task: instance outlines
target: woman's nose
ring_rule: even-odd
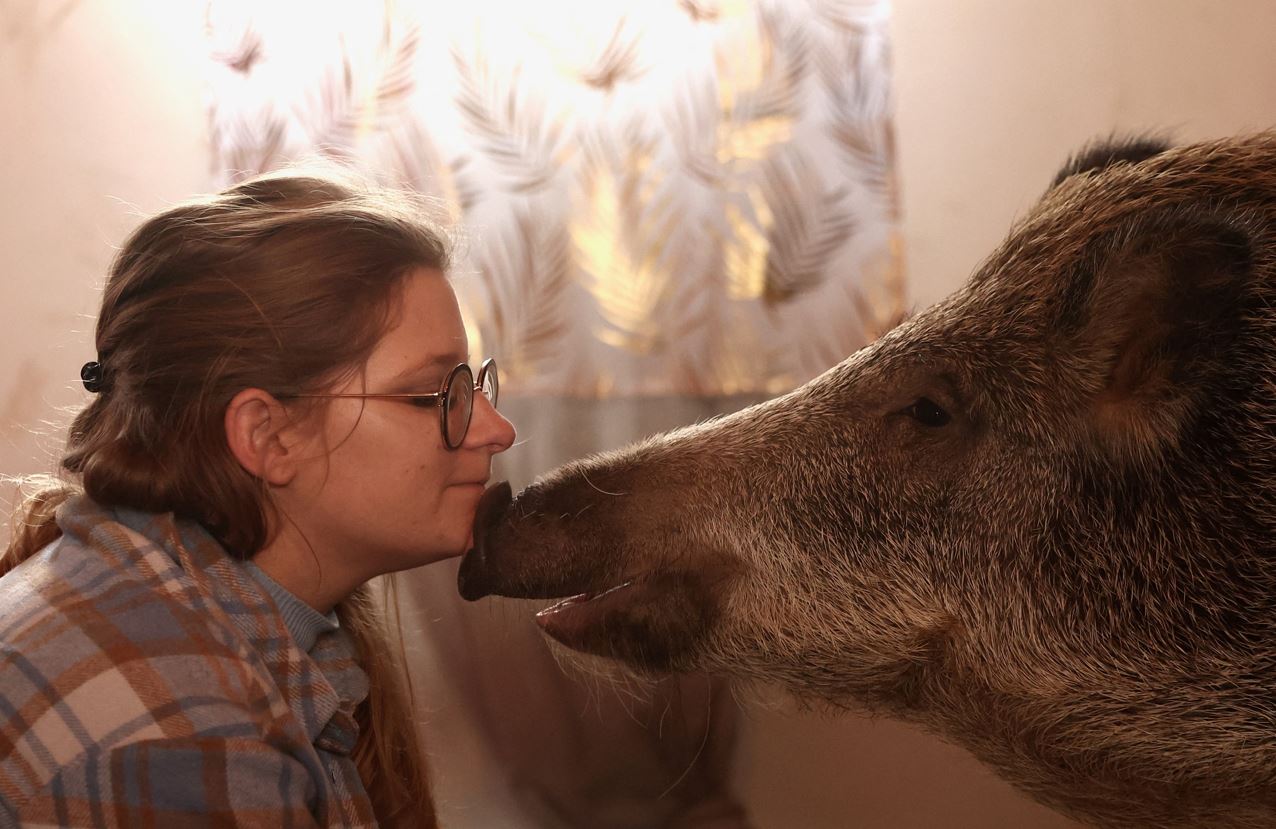
[[[469,448],[487,448],[494,453],[503,452],[511,446],[516,438],[516,430],[512,423],[501,414],[484,394],[476,393],[470,426],[463,444]]]

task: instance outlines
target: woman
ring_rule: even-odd
[[[0,826],[24,823],[71,826],[433,826],[435,822],[402,669],[366,583],[371,578],[461,554],[494,455],[511,446],[515,430],[496,410],[496,366],[469,369],[467,339],[447,278],[447,247],[409,198],[316,176],[270,174],[165,212],[144,223],[123,246],[111,270],[96,331],[97,356],[81,373],[94,397],[71,426],[63,483],[35,494],[22,506],[0,574]]]

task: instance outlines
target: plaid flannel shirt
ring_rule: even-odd
[[[367,677],[355,662],[353,642],[341,628],[321,633],[308,654],[299,649],[269,593],[199,525],[170,516],[106,509],[82,497],[64,503],[57,516],[64,536],[0,579],[0,826],[109,827],[375,827],[371,806],[350,755],[358,733],[352,711],[367,695]]]

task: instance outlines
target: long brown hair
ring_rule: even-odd
[[[61,464],[65,481],[36,490],[21,505],[0,568],[0,576],[59,536],[53,516],[58,505],[80,490],[99,503],[178,515],[201,522],[234,556],[249,558],[265,545],[276,520],[263,484],[240,467],[227,447],[222,417],[232,397],[241,389],[315,391],[360,367],[374,348],[398,300],[405,273],[419,267],[447,270],[449,255],[445,237],[431,226],[420,202],[405,194],[368,187],[347,177],[292,172],[252,178],[212,196],[180,204],[145,221],[124,244],[111,268],[96,329],[98,359],[105,369],[101,392],[75,417]],[[382,826],[436,826],[424,759],[413,717],[400,637],[396,647],[381,609],[394,601],[377,602],[366,586],[336,607],[339,618],[354,636],[373,690],[357,714],[361,729],[354,757]]]

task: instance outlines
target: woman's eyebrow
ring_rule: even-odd
[[[449,370],[458,364],[466,361],[465,355],[452,353],[448,354],[431,356],[409,367],[391,378],[391,382],[400,382],[412,379],[419,379],[422,375],[435,370]]]

